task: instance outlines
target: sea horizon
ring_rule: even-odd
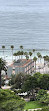
[[[24,0],[26,1],[20,0],[21,1],[16,0],[18,1],[14,0],[15,1],[11,0],[7,0],[9,1],[4,0],[0,0],[0,50],[3,44],[4,45],[5,45],[7,49],[10,49],[10,45],[14,45],[15,49],[18,49],[20,45],[23,45],[25,49],[48,49],[49,51],[49,1],[47,0],[26,0],[28,1]]]

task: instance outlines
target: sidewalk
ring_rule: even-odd
[[[35,108],[37,109],[33,109],[23,110],[26,111],[35,111],[43,109],[41,108]]]

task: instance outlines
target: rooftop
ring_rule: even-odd
[[[17,61],[13,62],[14,63],[10,65],[11,67],[15,66],[16,67],[23,67],[27,65],[28,64],[34,60],[30,59],[26,60],[28,59],[18,59]]]

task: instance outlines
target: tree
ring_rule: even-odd
[[[38,72],[36,73],[32,76],[36,78],[34,79],[37,79],[38,85],[37,84],[37,89],[41,88],[40,87],[40,85],[39,84],[42,76],[43,75]]]
[[[37,54],[38,57],[38,61],[39,59],[41,63],[41,61],[42,56],[39,51]],[[39,73],[40,71],[40,64],[39,66]]]
[[[5,46],[3,45],[2,47],[3,51],[3,57],[4,55]],[[4,58],[5,60],[5,57]]]
[[[27,60],[29,59],[28,52],[24,52],[24,54]]]
[[[49,63],[49,56],[47,55],[42,57],[44,58],[44,65],[45,66],[48,61]]]
[[[32,53],[32,52],[29,52],[29,53],[31,59]]]
[[[17,74],[17,75],[13,77],[12,75],[11,78],[11,79],[9,83],[14,86],[11,87],[14,89],[14,88],[19,89],[21,89],[24,83],[30,76],[30,75],[25,74],[21,73],[19,74]]]
[[[40,63],[41,61],[42,55],[40,53]]]
[[[0,111],[23,111],[24,109],[25,101],[23,100],[13,92],[10,90],[6,90],[0,89]]]
[[[16,75],[13,75],[12,73],[11,78],[9,81],[9,85],[14,85],[15,83],[15,79]]]
[[[20,51],[21,58],[22,60],[22,55],[25,53],[22,51]]]
[[[27,55],[25,56],[28,61],[29,57],[29,56]]]
[[[17,53],[14,53],[13,56],[15,56],[15,61],[16,59]]]
[[[29,91],[30,95],[32,95],[34,100],[35,100],[35,95],[34,91],[38,84],[37,79],[35,77],[31,76],[24,82],[24,83],[23,87],[22,87],[25,92],[26,90],[27,94]]]
[[[28,56],[28,52],[24,52],[25,57],[27,54]]]
[[[43,89],[40,89],[37,94],[37,101],[38,99],[41,103],[45,103],[44,102],[47,98],[48,94],[46,93],[48,92]]]
[[[20,46],[21,52],[21,58],[22,60],[23,50],[23,46],[22,45]]]
[[[37,54],[38,59],[41,58],[41,55],[39,51]]]
[[[17,54],[19,57],[20,60],[21,51],[18,51]]]
[[[46,90],[49,90],[49,74],[43,74],[40,79],[39,83],[39,87]]]
[[[22,44],[20,47],[20,48],[22,52],[23,47]]]
[[[49,106],[44,106],[46,107],[43,107],[40,111],[49,111]],[[36,110],[38,111],[40,110]]]
[[[4,70],[7,74],[7,69],[6,64],[4,60],[0,58],[0,89],[1,87],[1,71]]]
[[[29,79],[29,75],[27,76],[26,74],[20,73],[21,74],[17,74],[15,78],[15,84],[16,88],[21,89],[24,83],[27,79],[28,77]]]
[[[34,57],[35,55],[35,49],[33,49]]]
[[[34,57],[33,59],[35,63],[35,74],[36,72],[36,65],[37,57]]]
[[[14,47],[15,46],[11,45],[12,55],[12,63],[13,61],[13,51]]]

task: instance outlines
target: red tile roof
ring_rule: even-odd
[[[15,67],[26,67],[24,66],[28,65],[28,63],[29,63],[33,60],[29,59],[28,60],[26,59],[21,59],[22,62],[26,61],[24,62],[27,62],[19,66],[15,65]],[[14,63],[9,66],[14,67]]]

